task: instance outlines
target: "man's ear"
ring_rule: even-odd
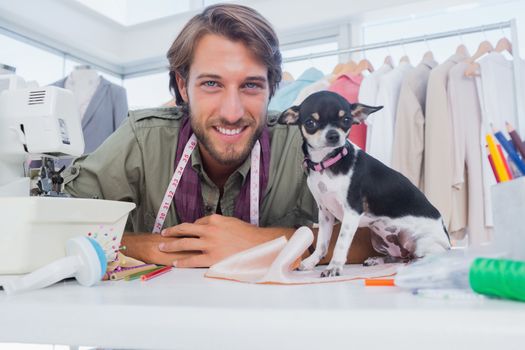
[[[280,124],[289,125],[296,125],[298,124],[299,116],[299,106],[293,106],[282,112],[278,120],[279,125]]]
[[[176,80],[177,86],[182,98],[183,98],[184,102],[188,103],[188,97],[186,85],[186,82],[179,73],[176,73]]]
[[[354,124],[360,124],[365,121],[368,116],[372,113],[376,112],[383,108],[383,106],[379,106],[375,107],[362,104],[358,103],[354,103],[356,104],[351,104],[351,108],[350,109]]]

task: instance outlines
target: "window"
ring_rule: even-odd
[[[55,54],[24,42],[17,40],[5,35],[0,34],[0,63],[9,65],[16,68],[16,74],[28,81],[36,81],[40,86],[52,83],[62,78],[63,59],[61,55]]]
[[[336,55],[324,57],[284,63],[283,66],[283,71],[290,72],[296,80],[306,69],[313,67],[318,69],[326,75],[332,72],[333,68],[338,64],[338,56]],[[339,48],[337,42],[329,42],[326,43],[291,49],[282,49],[283,62],[288,57],[293,57],[336,50]]]
[[[125,79],[124,82],[124,86],[127,91],[129,109],[136,109],[154,107],[160,106],[170,101],[172,97],[169,91],[169,76],[167,71],[160,73]]]
[[[363,29],[363,44],[387,41],[428,34],[484,25],[506,21],[516,17],[518,29],[518,36],[521,38],[525,37],[525,3],[521,1],[514,1],[483,6],[474,3],[469,6],[461,6],[448,8],[438,13],[422,15],[413,15],[409,18],[380,23],[365,23]],[[504,36],[511,39],[510,28],[506,28],[452,37],[424,42],[366,51],[365,55],[376,68],[383,62],[385,56],[391,55],[396,63],[404,55],[408,55],[413,64],[417,64],[426,51],[431,50],[437,62],[442,62],[454,53],[456,47],[462,43],[466,46],[471,54],[475,52],[480,42],[487,39],[495,46],[498,40]],[[520,52],[524,52],[525,44],[521,39]]]

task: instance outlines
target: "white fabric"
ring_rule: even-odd
[[[379,88],[379,79],[385,74],[391,71],[392,67],[387,64],[383,64],[381,67],[370,74],[364,77],[362,81],[359,89],[358,100],[361,103],[372,106],[376,105],[377,96]],[[368,151],[370,142],[370,127],[367,128],[366,148]],[[368,126],[371,125],[374,113],[367,118],[366,123]]]
[[[426,99],[428,80],[431,70],[437,66],[437,62],[432,59],[423,59],[420,64],[406,76],[402,83],[396,114],[396,120],[394,128],[394,141],[392,155],[392,168],[398,171],[404,175],[419,189],[423,190],[423,168],[425,113]]]
[[[402,62],[397,67],[379,77],[379,85],[375,105],[379,106],[383,106],[383,109],[371,115],[367,120],[368,127],[367,144],[367,152],[387,166],[391,166],[395,120],[399,96],[402,82],[407,73],[415,68],[408,62]]]
[[[322,271],[327,266],[318,266],[312,271],[299,271],[295,270],[301,256],[313,241],[313,232],[307,227],[300,227],[288,241],[283,236],[231,256],[213,265],[206,273],[205,277],[224,279],[242,282],[269,284],[302,284],[336,282],[360,279],[392,277],[403,264],[385,264],[365,267],[361,264],[345,265],[340,276],[330,277],[319,277]]]
[[[482,154],[483,174],[483,180],[485,199],[484,203],[485,207],[485,226],[493,226],[491,192],[491,188],[496,182],[495,178],[487,158],[488,154],[486,148],[486,134],[492,132],[490,125],[492,124],[496,129],[505,130],[505,121],[509,122],[514,126],[518,125],[515,109],[516,100],[514,96],[514,75],[513,62],[506,59],[501,53],[496,52],[492,52],[483,57],[479,62],[480,67],[479,76],[476,80],[481,107],[482,122],[481,133],[481,142],[480,146]],[[519,62],[523,67],[523,61]],[[521,77],[522,81],[525,77]]]
[[[490,238],[490,231],[484,227],[484,195],[482,162],[489,162],[486,158],[482,158],[480,147],[481,111],[474,78],[463,75],[468,65],[466,62],[460,62],[450,69],[448,77],[447,93],[453,131],[453,156],[452,189],[453,195],[464,187],[467,187],[466,220],[469,245],[478,245],[488,242]],[[453,211],[461,211],[462,208],[453,208]]]

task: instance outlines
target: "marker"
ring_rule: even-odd
[[[165,266],[165,267],[155,270],[140,277],[142,281],[147,281],[160,275],[170,271],[172,268],[172,266]]]
[[[394,281],[394,279],[365,279],[365,286],[395,286]]]

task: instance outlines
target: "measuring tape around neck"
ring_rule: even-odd
[[[190,158],[192,153],[197,145],[197,139],[194,133],[192,135],[185,146],[182,156],[177,165],[171,180],[166,191],[155,221],[153,229],[153,233],[159,233],[162,229],[170,207],[184,170]],[[259,185],[260,163],[260,144],[257,140],[251,152],[251,160],[250,193],[250,223],[254,225],[258,226],[259,216]]]

